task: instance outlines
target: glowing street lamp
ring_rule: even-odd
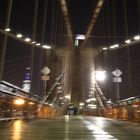
[[[7,32],[10,32],[12,30],[9,28],[5,28],[6,33]]]
[[[113,44],[115,45],[112,45],[111,44],[110,49],[118,48],[119,46],[119,44]]]
[[[22,34],[18,33],[16,36],[18,37],[16,38],[22,38]]]
[[[30,42],[31,40],[31,39],[27,37],[26,39],[25,37],[25,42]]]
[[[105,47],[101,49],[106,50],[107,50],[107,47]]]
[[[32,44],[35,44],[36,42],[37,41],[32,41]]]
[[[14,102],[15,105],[20,105],[18,106],[23,105],[25,104],[25,100],[23,99],[15,99]]]
[[[95,79],[98,81],[104,81],[106,78],[106,71],[95,71]]]
[[[140,40],[140,35],[138,35],[134,37],[134,40]]]
[[[36,43],[36,46],[40,46],[41,44],[40,43]]]
[[[125,41],[126,44],[130,44],[131,42],[131,40],[129,39]]]
[[[47,49],[51,49],[51,46],[47,45],[43,45],[42,48]]]

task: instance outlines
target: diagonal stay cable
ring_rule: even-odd
[[[40,104],[39,108],[41,108],[48,98],[56,86],[59,81],[63,76],[64,74],[64,70],[61,75],[57,78],[56,79],[52,86],[51,87],[47,94],[42,100]]]

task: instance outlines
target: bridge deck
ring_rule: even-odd
[[[17,120],[9,122],[2,122],[0,126],[0,139],[3,140],[55,140],[105,140],[132,140],[130,139],[136,140],[140,139],[140,128],[139,124],[119,121],[98,117],[92,117],[72,116],[65,116],[56,119],[52,119],[48,120],[47,119],[29,120],[26,121],[22,120]]]

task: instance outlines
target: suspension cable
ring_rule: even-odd
[[[106,0],[98,0],[98,2],[97,2],[95,10],[93,12],[91,21],[89,25],[85,34],[85,39],[81,45],[81,47],[84,47],[85,46],[90,35],[95,25],[97,19],[102,8],[105,1]]]
[[[34,41],[36,37],[36,31],[37,21],[38,7],[38,0],[35,0],[34,8],[34,12],[33,23],[33,28],[32,35]],[[34,47],[32,47],[31,50],[31,69],[30,73],[31,77],[31,91],[32,89],[33,80],[33,76],[34,62]],[[34,44],[34,46],[35,46],[35,45]]]
[[[70,45],[73,45],[73,35],[70,21],[68,10],[66,2],[66,0],[60,0],[61,7],[65,21],[66,25],[66,28],[69,39],[70,42],[68,42],[72,44]]]
[[[3,78],[4,64],[6,52],[7,42],[8,38],[7,34],[4,34],[3,44],[2,45],[1,49],[0,53],[1,51],[0,56],[0,82]],[[7,11],[6,21],[5,28],[8,28],[10,23],[11,16],[12,6],[13,0],[9,0],[8,4]]]

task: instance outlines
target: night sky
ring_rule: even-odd
[[[139,34],[140,30],[140,0],[106,0],[104,5],[98,18],[90,38],[92,41],[92,47],[96,48],[100,48],[101,46],[110,45],[116,43],[121,43],[127,38]],[[48,0],[46,29],[45,32],[45,36],[42,35],[42,30],[44,11],[44,7],[46,0],[39,1],[36,39],[40,42],[42,42],[42,36],[44,39],[44,43],[51,44],[54,48],[61,47],[65,47],[66,41],[66,32],[65,25],[60,6],[59,0]],[[17,85],[20,86],[24,77],[26,67],[30,66],[31,54],[31,46],[14,40],[10,38],[8,38],[7,48],[5,62],[5,66],[4,79]],[[10,27],[13,33],[19,32],[24,34],[25,36],[32,37],[33,24],[34,12],[34,6],[35,0],[13,0],[12,12],[11,14]],[[92,14],[97,0],[67,0],[67,2],[73,34],[84,34],[91,19]],[[128,60],[124,60],[124,54],[127,56],[126,52],[123,49],[112,53],[108,52],[105,57],[102,54],[101,58],[99,55],[97,58],[100,63],[107,68],[110,72],[117,67],[120,67],[123,71],[127,71],[128,67],[123,64]],[[40,61],[43,55],[43,65],[48,64],[51,68],[51,62],[57,63],[56,62],[56,58],[52,57],[53,52],[45,52],[45,51],[40,54],[41,50],[39,48],[35,50],[35,60],[37,65],[41,65]],[[6,17],[7,6],[8,0],[0,0],[0,28],[4,28]],[[131,61],[131,65],[135,65],[140,64],[138,53],[135,57],[135,53],[140,51],[136,45],[131,52],[130,56]],[[125,88],[131,83],[128,83],[128,72],[124,73],[124,80],[125,78],[124,86],[121,87],[124,94],[121,98],[128,97],[134,95],[131,93],[127,93],[128,89]],[[140,90],[137,85],[136,77],[131,84],[135,95],[138,95]],[[105,90],[108,97],[115,97],[112,95],[113,87],[111,84],[111,79],[107,85],[112,87]],[[41,87],[35,86],[39,84],[35,82],[34,85],[34,92],[39,92],[40,88]],[[138,68],[131,67],[131,77],[134,73],[136,74],[135,70],[138,71]],[[0,34],[0,48],[2,43],[3,36],[4,35]],[[35,81],[40,78],[38,74],[34,80]],[[35,69],[35,73],[38,73],[40,69]],[[46,61],[46,58],[51,61],[50,62]],[[119,58],[115,58],[118,54]],[[50,57],[46,56],[47,53]]]

